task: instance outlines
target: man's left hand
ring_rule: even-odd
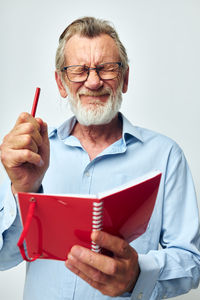
[[[68,256],[66,263],[66,265],[69,269],[103,294],[114,297],[121,295],[126,292],[131,292],[135,285],[140,272],[138,261],[138,253],[124,240],[101,231],[94,231],[91,236],[93,241],[101,247],[112,252],[113,256],[112,257],[98,253],[93,252],[86,248],[79,246],[73,246]]]

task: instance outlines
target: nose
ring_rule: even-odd
[[[101,87],[103,86],[103,81],[102,81],[97,73],[95,67],[93,70],[92,67],[89,71],[89,74],[87,79],[84,84],[86,88],[93,90],[97,90]]]

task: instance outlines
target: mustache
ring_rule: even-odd
[[[109,95],[107,94],[111,95],[112,93],[111,89],[107,88],[103,88],[102,90],[98,91],[82,90],[78,92],[79,97],[80,96],[82,95],[89,96],[98,96]]]

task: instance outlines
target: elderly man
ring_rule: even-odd
[[[112,188],[154,169],[158,169],[163,173],[156,204],[146,232],[130,244],[119,238],[104,232],[93,232],[91,237],[94,242],[113,253],[112,256],[93,252],[78,245],[72,248],[65,264],[59,261],[39,259],[27,264],[27,268],[24,295],[24,300],[91,299],[101,300],[116,297],[115,299],[137,299],[152,300],[176,296],[198,286],[200,275],[200,244],[198,211],[192,179],[183,152],[175,142],[160,134],[134,126],[119,112],[123,93],[127,92],[129,72],[127,54],[116,32],[108,22],[91,18],[82,18],[69,25],[61,35],[56,56],[56,80],[61,96],[67,99],[75,116],[57,128],[52,128],[47,135],[47,125],[39,118],[35,119],[29,113],[21,113],[12,131],[5,137],[1,146],[1,159],[10,180],[0,190],[0,230],[3,239],[0,240],[0,266],[2,270],[15,266],[22,260],[16,245],[22,229],[15,200],[13,195],[20,191],[31,192],[60,193],[92,194]]]

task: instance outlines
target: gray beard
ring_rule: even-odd
[[[92,102],[92,104],[84,105],[82,105],[79,95],[77,95],[77,99],[74,98],[71,94],[66,84],[64,82],[64,86],[68,95],[69,103],[70,103],[70,107],[76,118],[79,123],[85,126],[96,125],[101,125],[110,123],[116,116],[121,106],[122,100],[122,94],[121,90],[122,90],[121,83],[119,86],[116,92],[116,96],[114,96],[110,92],[110,95],[106,103],[103,103],[99,100]]]

